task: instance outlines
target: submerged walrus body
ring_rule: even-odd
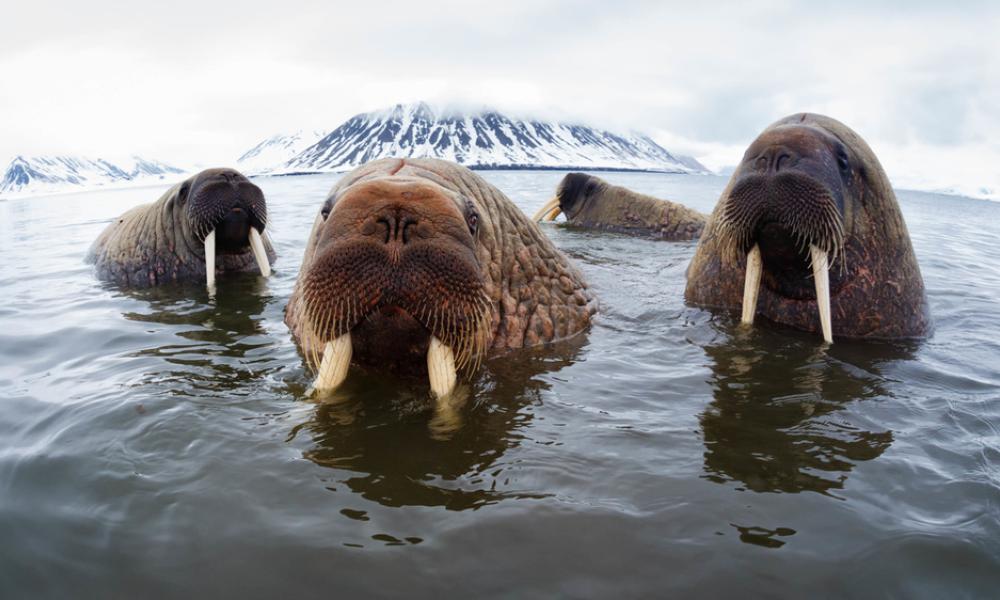
[[[686,300],[695,305],[743,311],[742,322],[751,324],[756,316],[800,330],[821,333],[828,342],[835,338],[906,338],[926,336],[930,323],[922,277],[896,197],[877,158],[861,137],[837,120],[803,112],[773,123],[752,143],[719,200],[688,269]]]
[[[210,169],[201,172],[170,188],[156,202],[131,209],[109,225],[95,241],[88,254],[88,260],[95,263],[98,277],[127,287],[142,288],[183,281],[205,281],[212,289],[217,273],[258,271],[267,276],[276,254],[264,234],[267,217],[266,203],[262,191],[240,173],[231,169]]]
[[[554,198],[544,205],[533,217],[534,221],[553,220],[561,213],[565,214],[567,223],[573,226],[668,240],[688,240],[697,239],[703,230],[706,220],[705,215],[680,204],[638,193],[623,187],[612,185],[597,177],[582,173],[568,173],[559,184]]]
[[[580,272],[507,197],[473,172],[453,163],[432,159],[385,159],[369,163],[344,176],[331,191],[317,216],[308,240],[298,280],[286,310],[286,321],[309,363],[319,372],[313,388],[325,392],[336,388],[345,380],[351,361],[383,370],[427,373],[435,396],[445,397],[454,389],[458,368],[474,369],[485,356],[571,336],[587,328],[598,306]]]

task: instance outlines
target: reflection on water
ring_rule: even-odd
[[[121,315],[129,321],[170,326],[170,331],[180,339],[175,343],[160,344],[135,351],[135,357],[158,357],[177,368],[150,375],[150,379],[160,383],[172,381],[180,383],[173,392],[179,395],[195,395],[207,393],[228,393],[265,374],[254,369],[252,363],[257,351],[273,344],[264,327],[263,312],[272,299],[268,293],[266,280],[255,274],[229,274],[219,280],[215,294],[210,297],[206,287],[194,283],[137,290],[111,288],[122,295],[140,302],[143,307],[138,310],[134,307]]]
[[[699,418],[705,445],[705,469],[708,479],[719,482],[740,481],[751,491],[795,493],[805,491],[824,493],[843,488],[848,475],[858,463],[879,458],[893,442],[893,433],[885,430],[870,431],[837,413],[849,403],[886,395],[878,365],[885,361],[913,359],[914,343],[882,344],[839,343],[828,347],[796,334],[758,329],[752,331],[740,328],[722,343],[704,347],[712,370],[713,399]]]
[[[163,190],[120,190],[0,203],[0,504],[0,598],[69,597],[219,596],[280,597],[334,590],[341,595],[510,597],[525,589],[541,597],[734,595],[991,597],[1000,585],[1000,334],[995,317],[1000,288],[1000,205],[929,195],[900,194],[938,328],[932,339],[914,345],[837,343],[824,351],[813,337],[764,326],[745,333],[730,319],[683,305],[684,271],[695,247],[545,226],[556,245],[576,260],[601,300],[602,311],[588,334],[563,345],[494,358],[462,384],[465,394],[444,411],[429,400],[427,380],[353,370],[337,394],[321,404],[304,396],[311,378],[282,319],[315,212],[338,175],[262,178],[279,264],[271,278],[227,274],[212,300],[200,284],[127,292],[97,282],[82,256],[110,220]],[[716,177],[610,173],[601,176],[617,184],[710,211],[726,181]],[[564,172],[483,172],[530,215],[548,199]]]
[[[348,472],[342,483],[363,497],[385,506],[440,506],[450,510],[476,509],[509,498],[543,497],[536,492],[508,489],[502,458],[507,451],[521,442],[534,417],[533,407],[540,402],[540,392],[548,386],[537,377],[571,365],[587,342],[585,334],[550,347],[488,360],[473,382],[463,385],[462,397],[453,405],[442,411],[423,389],[425,382],[353,372],[336,396],[317,404],[310,420],[293,427],[289,440],[307,432],[313,443],[303,456],[321,466]]]

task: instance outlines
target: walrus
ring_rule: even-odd
[[[88,252],[88,261],[95,263],[98,277],[126,287],[143,288],[173,282],[204,280],[212,292],[218,272],[242,272],[258,270],[265,277],[270,275],[270,266],[277,257],[264,232],[267,220],[266,202],[262,191],[239,172],[224,167],[202,171],[171,187],[157,201],[131,209],[113,222],[101,233]]]
[[[742,323],[751,324],[756,316],[806,332],[821,332],[826,343],[832,343],[834,335],[844,338],[919,338],[928,334],[930,319],[922,277],[900,209],[887,177],[872,150],[859,135],[834,118],[802,112],[777,121],[752,142],[716,205],[687,271],[686,300],[693,305],[742,311]]]
[[[433,395],[442,400],[455,389],[458,368],[474,371],[484,357],[573,336],[587,328],[597,310],[597,301],[580,272],[506,196],[479,176],[462,166],[441,160],[387,158],[363,165],[343,177],[330,191],[317,216],[307,242],[300,273],[286,309],[285,320],[309,364],[318,373],[311,389],[326,393],[338,387],[346,378],[351,361],[391,372],[427,373]]]
[[[558,186],[554,197],[532,216],[534,221],[554,220],[560,213],[564,213],[568,224],[575,226],[669,240],[690,240],[699,238],[706,221],[706,215],[677,203],[638,193],[624,187],[612,185],[595,176],[577,172],[567,174]]]

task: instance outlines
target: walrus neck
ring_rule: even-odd
[[[577,324],[566,317],[584,307],[590,317],[599,309],[596,299],[585,283],[582,275],[527,216],[511,202],[502,200],[502,193],[492,186],[473,185],[459,176],[459,192],[475,198],[482,211],[487,214],[491,226],[480,229],[479,263],[490,267],[483,270],[493,310],[493,347],[495,351],[534,345],[566,338],[578,332]]]

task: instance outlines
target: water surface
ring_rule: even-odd
[[[96,281],[81,257],[104,226],[128,207],[155,199],[163,188],[105,191],[0,202],[0,597],[74,596],[227,595],[322,597],[346,595],[661,596],[672,590],[784,597],[892,594],[909,597],[995,596],[1000,580],[1000,204],[905,191],[898,194],[924,275],[936,329],[925,342],[820,345],[816,336],[761,327],[743,332],[731,317],[684,306],[684,272],[695,243],[665,243],[545,226],[555,243],[578,263],[602,300],[602,313],[588,334],[552,346],[495,359],[464,384],[469,403],[445,420],[428,409],[426,382],[352,370],[338,404],[316,404],[303,397],[310,378],[282,320],[312,220],[336,175],[259,179],[268,199],[271,235],[279,255],[274,278],[224,277],[213,301],[198,284],[130,293]],[[605,173],[609,181],[710,211],[726,180],[707,176]],[[550,196],[562,172],[482,172],[530,214]]]

